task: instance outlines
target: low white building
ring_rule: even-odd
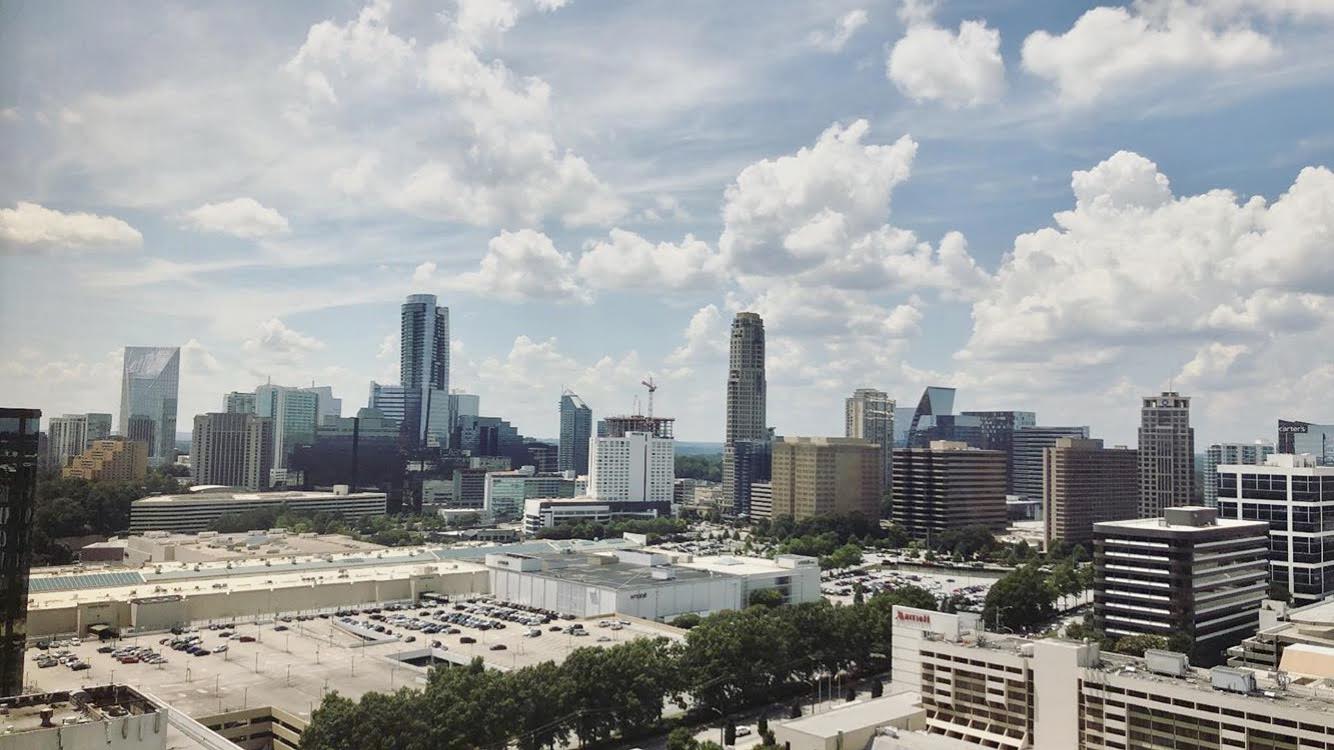
[[[732,562],[721,558],[702,558],[690,563],[671,564],[668,555],[648,550],[620,550],[613,554],[561,555],[498,554],[486,556],[492,594],[499,599],[539,607],[579,617],[619,614],[654,620],[669,620],[686,613],[704,614],[745,607],[750,592],[759,588],[779,588],[793,604],[819,598],[819,569],[813,558],[787,556],[773,562],[749,557]]]
[[[589,497],[568,498],[532,498],[524,501],[523,528],[525,533],[535,534],[545,528],[553,528],[562,524],[593,523],[607,523],[620,519],[651,519],[671,516],[672,507],[670,502],[611,502]]]
[[[223,515],[244,513],[259,510],[276,510],[285,506],[291,510],[312,513],[334,513],[350,519],[373,515],[385,515],[388,497],[382,492],[350,492],[346,485],[336,485],[333,492],[291,491],[258,493],[246,491],[222,490],[150,497],[133,501],[130,512],[130,532],[139,532],[156,530],[190,532],[207,530],[211,524]]]

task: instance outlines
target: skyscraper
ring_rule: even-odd
[[[1164,392],[1158,395],[1142,398],[1141,421],[1138,436],[1139,442],[1140,518],[1160,518],[1165,508],[1195,504],[1194,443],[1194,430],[1190,426],[1190,398],[1181,396],[1178,392]]]
[[[1269,456],[1275,453],[1273,444],[1258,441],[1254,443],[1212,443],[1205,452],[1203,495],[1205,507],[1217,507],[1219,487],[1218,478],[1218,467],[1225,464],[1246,465],[1257,465],[1264,464]]]
[[[448,445],[450,427],[448,417],[449,397],[449,308],[438,306],[435,295],[415,294],[409,296],[401,309],[400,381],[405,397],[404,431],[419,447],[428,445],[428,435],[434,436],[439,445]]]
[[[1057,439],[1054,445],[1043,450],[1043,481],[1044,533],[1048,546],[1057,541],[1084,543],[1092,541],[1094,524],[1135,518],[1138,511],[1137,452],[1126,448],[1104,449],[1103,440],[1063,437]]]
[[[577,394],[567,390],[562,394],[559,404],[560,428],[558,451],[558,471],[575,471],[577,475],[585,475],[589,473],[589,442],[592,435],[592,411]]]
[[[274,421],[268,417],[239,413],[212,413],[195,416],[191,447],[191,470],[193,482],[198,485],[221,485],[260,490],[268,487],[270,471],[273,467]]]
[[[1088,426],[1032,426],[1017,429],[1012,437],[1010,460],[1013,470],[1013,480],[1011,493],[1031,500],[1040,500],[1043,495],[1043,450],[1054,446],[1059,438],[1089,438]]]
[[[111,424],[112,418],[110,414],[91,413],[87,414],[66,414],[60,417],[52,417],[49,422],[48,437],[48,462],[51,466],[62,467],[72,458],[80,455],[90,447],[94,441],[107,439],[111,434]]]
[[[266,384],[256,388],[256,415],[272,419],[272,469],[286,469],[291,453],[297,445],[310,443],[314,438],[315,429],[319,423],[320,394],[312,390]]]
[[[661,437],[650,432],[628,432],[620,436],[596,438],[591,442],[589,454],[588,496],[601,501],[636,503],[671,503],[674,496],[674,439],[669,436]]]
[[[973,414],[953,414],[956,388],[931,386],[926,388],[914,411],[907,439],[907,446],[917,448],[927,448],[931,442],[940,441],[963,442],[978,449],[987,449],[987,442],[984,435],[982,418]]]
[[[174,461],[176,433],[180,356],[180,347],[125,347],[119,421],[119,430],[125,437],[148,441],[150,466]]]
[[[28,601],[28,581],[32,555],[31,538],[39,461],[40,409],[0,408],[0,695],[13,696],[23,693],[23,654],[26,638],[26,620]]]
[[[1001,452],[977,449],[961,442],[935,441],[925,448],[910,448],[894,453],[893,520],[909,534],[919,539],[927,539],[946,531],[976,525],[985,526],[997,532],[1003,531],[1007,524],[1004,469],[1006,456]]]
[[[739,441],[766,441],[771,439],[766,423],[765,333],[762,318],[757,313],[741,312],[736,314],[731,329],[729,349],[729,366],[726,384],[726,416],[723,467],[723,504],[735,514],[743,513],[748,506],[750,483],[766,480],[763,476],[750,477],[748,482],[738,481],[734,453],[727,448]]]
[[[378,411],[384,418],[402,424],[405,416],[405,401],[404,390],[401,385],[392,385],[382,384],[372,381],[370,385],[368,408]]]
[[[977,447],[987,450],[999,450],[1007,455],[1006,476],[1006,494],[1016,494],[1014,483],[1013,442],[1015,431],[1022,428],[1036,426],[1036,417],[1034,412],[1024,411],[1002,410],[1004,411],[965,411],[960,414],[964,417],[975,417],[980,421],[981,435],[981,443]]]
[[[894,414],[896,407],[895,401],[889,398],[886,392],[868,388],[854,390],[853,395],[845,400],[845,437],[862,439],[879,444],[881,451],[881,464],[884,486],[887,491],[892,485],[892,456],[895,426]]]
[[[879,518],[883,491],[879,447],[866,440],[849,438],[801,437],[787,436],[772,442],[772,517],[787,516],[800,520],[820,515],[857,513],[874,522]]]
[[[256,410],[256,394],[252,392],[234,392],[227,393],[224,397],[224,401],[223,412],[228,413],[255,414]]]

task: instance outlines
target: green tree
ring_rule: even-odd
[[[1142,634],[1126,636],[1116,639],[1111,650],[1118,653],[1142,657],[1147,649],[1167,649],[1167,639],[1161,636]]]
[[[983,617],[988,626],[993,627],[997,624],[1018,631],[1031,629],[1051,619],[1056,614],[1053,605],[1055,596],[1046,582],[1044,574],[1035,563],[1029,563],[999,579],[989,590],[984,604]]]
[[[696,626],[700,623],[702,618],[697,613],[685,613],[674,618],[670,623],[674,626],[683,629],[688,630]]]
[[[852,567],[862,563],[862,549],[851,542],[837,548],[830,554],[820,559],[820,566],[824,569],[832,569]]]
[[[781,606],[784,598],[782,592],[775,588],[764,588],[751,591],[748,597],[748,606],[762,606],[770,608],[775,608]]]

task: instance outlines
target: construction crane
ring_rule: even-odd
[[[650,376],[645,380],[640,383],[648,389],[648,403],[647,416],[651,418],[653,417],[653,406],[654,394],[657,389],[657,386],[653,378]]]

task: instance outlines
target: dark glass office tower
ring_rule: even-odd
[[[0,408],[0,695],[13,696],[23,693],[23,653],[25,644],[29,570],[32,556],[31,537],[40,449],[40,409]]]
[[[449,312],[447,307],[438,306],[435,295],[415,294],[409,296],[401,309],[400,383],[404,392],[404,407],[403,432],[418,446],[428,445],[428,435],[434,435],[441,445],[447,444],[451,426],[448,419],[448,401],[450,354]]]
[[[592,411],[578,395],[570,391],[562,393],[559,405],[560,434],[558,446],[558,470],[563,471],[575,471],[577,475],[587,475],[589,470],[589,442],[592,430]]]

